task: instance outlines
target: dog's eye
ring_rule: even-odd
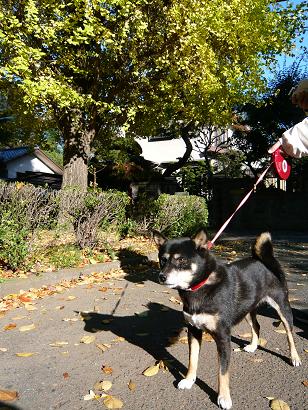
[[[178,263],[182,264],[187,262],[187,259],[183,257],[179,257],[177,260]]]
[[[167,262],[167,258],[165,257],[161,257],[160,261],[162,265],[166,263]]]

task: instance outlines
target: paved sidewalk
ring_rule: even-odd
[[[90,389],[102,394],[93,388],[97,382],[104,380],[112,381],[112,388],[107,393],[122,400],[124,408],[153,410],[216,409],[217,377],[217,358],[215,344],[205,340],[201,353],[197,382],[190,391],[178,391],[175,386],[185,372],[188,359],[188,347],[185,343],[185,333],[181,311],[182,307],[177,302],[177,292],[167,289],[156,283],[157,273],[151,264],[139,274],[140,263],[134,268],[121,261],[122,270],[127,271],[127,278],[116,279],[110,278],[97,283],[85,280],[51,295],[35,301],[34,310],[28,310],[24,307],[12,310],[0,318],[0,354],[1,360],[0,389],[16,390],[20,398],[10,407],[22,410],[71,410],[104,408],[103,398],[86,401],[84,397]],[[259,317],[261,328],[261,337],[268,342],[253,355],[239,350],[247,341],[248,325],[243,322],[233,330],[232,345],[231,384],[234,409],[269,409],[268,397],[276,397],[285,401],[294,410],[308,410],[307,388],[303,383],[308,377],[307,349],[308,349],[306,316],[301,313],[307,308],[307,270],[308,262],[305,243],[280,244],[275,242],[276,253],[287,268],[291,299],[296,319],[295,341],[304,366],[295,369],[289,365],[286,335],[276,332],[277,319],[272,310],[266,308]],[[37,277],[26,281],[15,281],[0,288],[3,293],[11,293],[21,287],[25,289],[38,286]],[[71,270],[47,276],[42,276],[41,280],[47,284],[55,277],[65,279],[78,278],[81,270]],[[153,377],[147,377],[142,374],[147,367],[154,365],[157,360],[163,360],[170,371],[159,370]],[[90,267],[88,273],[102,269],[96,265]],[[18,357],[16,353],[34,353],[28,357]],[[4,329],[10,324],[17,325],[9,330]],[[95,336],[95,340],[90,339],[83,336]],[[128,383],[136,389],[129,390]],[[181,330],[180,339],[176,337]]]

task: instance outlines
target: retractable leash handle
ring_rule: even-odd
[[[280,179],[285,180],[289,177],[291,171],[291,167],[282,154],[285,152],[279,148],[272,154],[272,160],[268,167],[261,174],[251,190],[245,196],[235,210],[222,226],[211,241],[208,241],[207,244],[208,249],[211,249],[213,247],[214,243],[224,230],[229,223],[233,217],[242,206],[246,202],[250,196],[255,190],[257,185],[261,182],[272,165],[274,165],[275,170]]]
[[[275,170],[280,179],[285,180],[290,176],[291,170],[291,166],[285,158],[284,155],[285,154],[283,150],[279,147],[277,150],[272,153],[272,162],[273,160]]]

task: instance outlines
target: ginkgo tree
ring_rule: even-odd
[[[119,139],[123,132],[133,131],[145,135],[172,122],[186,126],[191,121],[223,125],[230,121],[233,106],[238,103],[248,101],[264,86],[263,69],[276,53],[291,51],[293,41],[303,29],[304,14],[301,5],[292,6],[292,2],[270,2],[266,0],[108,0],[103,2],[98,0],[0,0],[0,92],[14,96],[14,114],[20,118],[30,115],[39,120],[52,121],[61,133],[64,141],[64,172],[63,185],[87,186],[87,167],[94,139],[100,139],[103,144],[107,134]]]

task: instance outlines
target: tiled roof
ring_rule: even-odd
[[[29,153],[29,148],[27,147],[18,147],[20,148],[1,149],[0,150],[0,161],[7,162],[23,156]]]

